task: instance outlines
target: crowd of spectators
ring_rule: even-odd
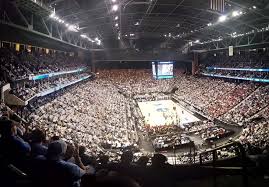
[[[25,101],[30,99],[38,94],[46,91],[50,89],[54,88],[58,86],[64,85],[71,82],[78,80],[89,75],[88,73],[79,73],[75,74],[69,74],[62,76],[58,76],[47,79],[35,81],[29,81],[21,83],[14,84],[13,88],[14,89],[10,90],[10,93],[15,95]]]
[[[241,51],[235,52],[233,56],[228,56],[228,54],[224,52],[222,53],[212,54],[208,54],[208,56],[203,61],[205,62],[201,65],[202,69],[202,72],[215,74],[229,76],[241,77],[250,78],[259,78],[268,79],[269,75],[268,71],[264,71],[266,72],[258,71],[234,70],[223,70],[213,69],[209,67],[231,68],[243,68],[260,69],[264,68],[267,69],[269,64],[269,55],[268,50],[266,51],[258,51],[260,52],[252,51]]]
[[[87,75],[89,75],[82,71],[68,74],[59,75],[39,80],[29,80],[29,77],[36,75],[41,75],[41,74],[61,72],[69,70],[75,70],[85,68],[86,64],[82,62],[79,58],[62,53],[51,53],[47,54],[43,52],[33,52],[31,53],[26,50],[18,52],[11,49],[5,48],[0,48],[0,69],[2,73],[0,77],[0,85],[4,85],[6,83],[11,83],[11,93],[14,94],[20,98],[25,101],[35,96],[40,93],[49,89],[78,79]]]
[[[4,48],[0,48],[0,71],[5,72],[6,80],[10,82],[13,81],[27,78],[31,75],[34,75],[48,73],[71,70],[81,67],[86,67],[86,65],[83,61],[76,57],[63,53],[51,53],[47,54],[43,52],[35,52],[21,51],[19,52],[12,49]]]
[[[126,113],[127,101],[125,97],[118,92],[116,88],[111,84],[107,84],[107,82],[102,80],[96,80],[87,82],[79,87],[76,87],[68,92],[48,103],[42,106],[30,115],[33,121],[33,123],[45,130],[49,137],[56,135],[63,136],[66,140],[71,141],[75,140],[88,147],[92,154],[97,154],[103,151],[104,148],[109,149],[121,149],[136,144],[136,136],[134,127],[129,125],[127,122],[127,117]]]
[[[137,129],[142,129],[142,123],[138,122],[138,118],[133,118],[132,114],[134,103],[130,104],[135,98],[138,101],[161,99],[168,99],[163,93],[168,93],[177,86],[176,97],[200,109],[204,114],[210,118],[218,118],[222,120],[243,125],[244,129],[242,134],[239,140],[243,143],[247,143],[256,144],[268,141],[268,86],[246,82],[228,82],[218,79],[180,75],[173,79],[156,81],[152,78],[152,74],[150,70],[114,70],[108,71],[104,70],[99,72],[96,80],[87,82],[72,88],[65,93],[48,102],[43,103],[32,111],[30,115],[32,129],[38,128],[45,132],[48,139],[53,140],[56,137],[62,137],[55,144],[51,141],[53,147],[65,146],[62,140],[74,145],[79,144],[85,148],[85,153],[90,154],[91,157],[96,157],[96,155],[105,154],[112,160],[118,160],[125,148],[138,148],[138,138]],[[40,73],[63,70],[52,67],[45,71],[31,69],[23,63],[19,64],[17,59],[28,59],[43,58],[29,54],[19,54],[6,57],[1,57],[1,68],[13,75],[13,79],[24,78],[29,72]],[[156,128],[151,128],[147,132],[153,139],[155,147],[162,148],[170,145],[171,142],[182,144],[187,143],[191,141],[184,136],[174,135],[181,130],[174,126]],[[206,121],[189,127],[188,131],[192,133],[197,133],[205,140],[217,139],[230,132],[224,128],[214,125],[213,122]],[[43,89],[43,87],[37,83],[37,85],[26,85],[18,90],[14,89],[13,92],[23,98],[26,99],[34,93]],[[264,118],[260,121],[249,121],[257,115]],[[45,55],[44,58],[44,65],[53,58]],[[10,61],[12,66],[4,65],[6,60]],[[64,81],[56,78],[55,81]],[[42,159],[46,160],[51,158],[47,157]],[[231,153],[224,154],[223,152],[224,157]],[[73,80],[68,77],[68,81]],[[14,69],[14,73],[10,71]],[[49,82],[47,86],[51,86]],[[29,87],[31,91],[26,88]]]
[[[81,186],[118,186],[138,186],[145,181],[137,176],[133,176],[133,178],[123,171],[123,169],[139,168],[150,169],[173,168],[170,164],[167,163],[167,158],[161,154],[155,154],[151,158],[146,156],[142,156],[135,161],[133,153],[130,151],[125,151],[120,155],[119,163],[111,162],[110,158],[106,155],[100,155],[96,157],[91,156],[85,152],[85,147],[73,142],[65,141],[62,137],[56,136],[49,138],[46,135],[43,131],[37,128],[30,131],[22,126],[17,122],[10,118],[11,113],[4,112],[0,120],[0,155],[1,169],[6,166],[17,172],[27,176],[30,181],[27,185],[32,186],[52,187],[61,186],[65,187],[70,186],[76,187]],[[11,186],[16,182],[8,179],[2,178],[3,174],[1,176],[1,184]],[[128,180],[125,181],[127,176]],[[150,183],[154,183],[152,180]]]

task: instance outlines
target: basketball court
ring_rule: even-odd
[[[158,101],[138,102],[139,107],[145,119],[146,124],[151,126],[152,127],[156,126],[169,125],[180,125],[193,122],[199,121],[199,119],[189,112],[176,103],[171,100],[162,100]]]

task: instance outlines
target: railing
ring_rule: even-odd
[[[212,162],[206,164],[206,167],[212,168],[213,170],[213,174],[214,186],[217,186],[217,180],[216,182],[217,174],[220,173],[225,173],[225,171],[228,171],[228,173],[232,173],[236,175],[241,175],[242,177],[242,183],[244,187],[247,187],[248,185],[247,168],[247,164],[246,153],[244,148],[242,144],[238,142],[233,142],[207,151],[200,153],[199,157],[201,166],[205,165],[203,162],[203,155],[207,155],[207,156],[211,154],[212,156]],[[222,149],[225,148],[231,148],[229,147],[234,147],[238,152],[237,156],[239,159],[239,163],[240,167],[218,167],[217,165],[218,157],[218,153],[217,151]]]

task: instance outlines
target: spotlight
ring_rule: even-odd
[[[53,12],[54,13],[50,14],[50,16],[48,17],[53,18],[55,17],[55,13]]]
[[[113,11],[117,11],[119,7],[118,5],[113,5],[112,8]]]
[[[237,11],[233,11],[232,14],[233,17],[236,17],[240,15],[241,14]]]
[[[84,34],[79,35],[83,38],[87,38],[88,37]]]
[[[227,17],[226,15],[221,15],[223,16],[220,16],[218,21],[221,22],[222,22],[226,21]]]

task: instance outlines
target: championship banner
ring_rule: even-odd
[[[20,51],[20,44],[16,43],[15,48],[16,51]]]
[[[234,54],[233,50],[233,46],[229,46],[229,56],[233,56],[233,52]]]
[[[225,0],[210,0],[210,9],[216,11],[220,12],[224,12],[225,8]]]

